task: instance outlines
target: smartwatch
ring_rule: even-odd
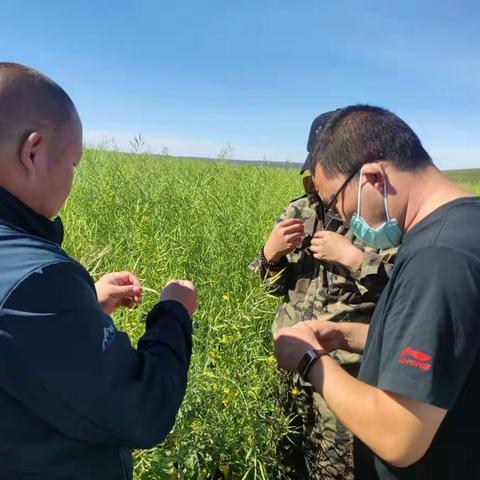
[[[328,354],[328,352],[324,350],[316,350],[313,349],[306,351],[299,363],[297,370],[299,374],[303,380],[307,381],[307,376],[316,361],[322,356]]]

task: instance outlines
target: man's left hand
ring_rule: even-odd
[[[351,270],[355,270],[359,268],[364,260],[364,255],[362,251],[352,244],[349,238],[334,232],[328,231],[320,231],[315,233],[314,237],[311,241],[311,245],[310,249],[316,259],[325,262],[339,264]]]
[[[113,272],[105,275],[98,280],[95,285],[99,302],[102,309],[106,314],[111,315],[118,307],[123,306],[131,308],[140,303],[142,292],[140,282],[136,276],[129,272]]]
[[[323,350],[312,328],[304,322],[300,322],[292,328],[281,328],[275,337],[274,353],[280,368],[294,372],[296,372],[301,359],[306,352],[311,349],[318,350]]]

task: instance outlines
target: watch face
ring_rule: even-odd
[[[310,361],[311,360],[313,360],[317,358],[318,356],[317,352],[313,350],[310,350],[305,353],[309,356]]]
[[[308,350],[304,355],[301,360],[299,364],[298,369],[299,374],[303,377],[305,375],[305,371],[308,370],[309,365],[319,356],[317,352],[314,350]]]
[[[300,375],[304,380],[308,381],[306,378],[312,367],[317,360],[319,358],[323,355],[329,354],[324,350],[315,350],[311,349],[306,352],[299,363],[298,369],[297,370]]]

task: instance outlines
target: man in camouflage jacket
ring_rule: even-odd
[[[338,219],[329,216],[324,219],[323,204],[312,188],[308,177],[304,177],[306,194],[290,202],[277,220],[274,228],[258,259],[251,264],[250,268],[264,279],[270,292],[284,298],[273,323],[273,333],[282,327],[291,326],[301,321],[316,319],[344,322],[369,322],[377,301],[389,278],[396,253],[395,249],[378,252],[353,239],[351,233]],[[293,415],[293,432],[278,443],[279,477],[286,479],[353,479],[353,438],[328,408],[319,394],[315,393],[310,385],[295,375],[281,371],[280,376],[279,402],[286,415]],[[337,350],[332,354],[352,375],[358,372],[361,356]],[[313,122],[307,150],[311,150],[312,138],[327,120],[321,115]],[[308,156],[302,173],[308,165]]]

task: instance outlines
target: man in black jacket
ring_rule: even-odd
[[[32,69],[15,64],[0,63],[0,358],[0,478],[79,479],[128,479],[132,477],[131,448],[149,448],[161,442],[171,429],[185,392],[191,349],[191,317],[196,307],[196,291],[189,281],[172,281],[164,288],[160,301],[147,316],[146,331],[135,350],[131,345],[128,336],[116,329],[109,315],[118,306],[132,306],[141,300],[141,284],[130,272],[109,273],[95,285],[87,271],[61,249],[63,231],[60,218],[53,220],[70,193],[75,165],[79,163],[82,151],[82,128],[76,109],[67,94],[54,82]]]

